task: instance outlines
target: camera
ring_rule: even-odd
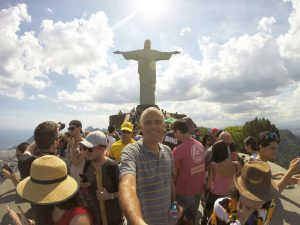
[[[3,177],[3,174],[2,169],[4,169],[8,170],[11,175],[13,172],[13,170],[7,165],[9,164],[4,164],[1,168],[0,176]]]
[[[58,122],[58,127],[59,131],[63,130],[65,128],[65,124],[61,122]]]

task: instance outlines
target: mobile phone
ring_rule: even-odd
[[[79,174],[80,177],[82,182],[85,183],[89,181],[86,175],[84,174]]]

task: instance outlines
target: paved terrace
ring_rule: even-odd
[[[279,198],[277,199],[276,206],[274,213],[273,218],[270,224],[273,225],[296,225],[300,224],[300,185],[295,185],[294,187],[288,188],[284,190]],[[14,186],[10,180],[6,180],[0,184],[0,217],[1,225],[7,225],[8,223],[5,216],[6,212],[6,205],[17,211],[18,213],[17,204],[21,205],[26,214],[30,215],[30,204],[23,202],[16,194]],[[269,163],[271,167],[273,173],[281,172],[285,172],[285,169],[273,163]]]

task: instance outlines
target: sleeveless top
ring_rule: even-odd
[[[54,223],[54,225],[69,225],[72,219],[76,216],[82,214],[88,214],[89,218],[91,218],[91,216],[88,210],[84,208],[80,207],[76,207],[76,208],[71,209],[64,212],[63,216],[61,218],[58,222]]]
[[[215,165],[214,163],[216,169],[216,173],[213,180],[212,184],[209,190],[212,193],[216,195],[221,195],[223,196],[227,194],[231,184],[233,180],[234,174],[232,176],[226,177],[221,176],[219,172],[220,171],[218,162]],[[237,173],[237,165],[234,163],[235,165],[236,171]]]

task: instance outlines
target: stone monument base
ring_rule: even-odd
[[[109,118],[109,125],[111,125],[118,129],[120,129],[121,125],[124,121],[129,121],[130,119],[130,112],[124,113],[119,112],[121,113],[117,115],[110,115]],[[149,104],[146,104],[142,105],[137,105],[135,109],[137,116],[137,121],[140,117],[140,116],[144,110],[150,107],[154,107],[160,110],[160,108],[156,105]],[[161,110],[166,118],[171,117],[176,119],[180,119],[186,116],[185,114],[173,113],[167,112],[162,109]]]
[[[140,111],[141,113],[145,110],[150,107],[154,107],[158,109],[159,109],[158,105],[152,104],[143,104],[142,105],[138,105],[137,104],[136,111]]]

